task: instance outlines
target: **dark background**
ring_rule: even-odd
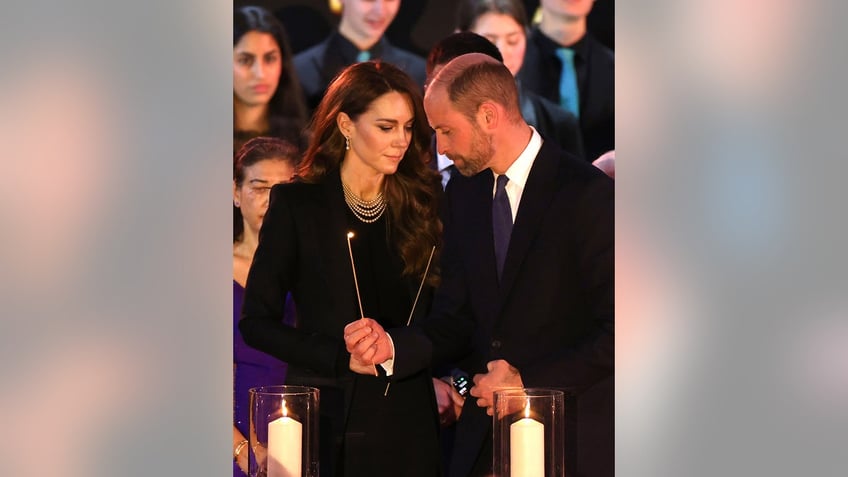
[[[456,4],[456,0],[402,0],[398,14],[386,33],[389,40],[397,46],[425,57],[432,46],[442,38],[453,32]],[[295,54],[323,40],[338,23],[340,17],[331,13],[328,0],[263,0],[243,1],[235,0],[234,6],[251,5],[259,5],[273,11],[285,26]],[[614,0],[597,0],[588,20],[589,29],[599,40],[614,50]],[[531,19],[540,1],[524,0],[525,7]]]

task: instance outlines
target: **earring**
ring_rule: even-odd
[[[345,136],[345,142],[346,140],[345,146],[345,150],[350,150],[350,138],[347,136]]]
[[[235,201],[233,203],[236,208],[239,208],[240,207],[240,203],[241,202],[233,200]]]

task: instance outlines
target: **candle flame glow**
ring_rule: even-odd
[[[527,399],[525,407],[525,417],[528,418],[530,417],[530,401],[531,400]]]
[[[349,238],[353,238],[354,237],[354,233],[351,231],[350,230],[347,234],[348,239]]]
[[[283,417],[287,417],[287,409],[285,404],[285,400],[283,398],[282,403],[282,413]]]

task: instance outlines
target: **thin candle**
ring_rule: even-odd
[[[408,318],[407,325],[408,326],[410,325],[414,312],[416,306],[428,274],[432,259],[434,255],[435,249],[435,244],[431,250],[425,270],[415,298]],[[384,392],[384,397],[387,396],[391,383],[392,382],[388,382],[386,388]]]
[[[357,275],[350,241],[355,235],[352,231],[348,231],[346,235],[353,275],[357,298],[361,318],[365,317],[358,285]],[[375,376],[380,376],[376,368],[376,365],[372,363],[373,368]]]
[[[350,239],[356,235],[352,231],[348,231],[346,236],[347,238],[347,242],[352,269],[355,286],[360,313],[360,317],[365,317],[364,313],[360,294],[358,284],[357,276],[352,250]]]

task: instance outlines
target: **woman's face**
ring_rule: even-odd
[[[343,20],[359,38],[375,40],[379,39],[395,18],[400,6],[400,0],[343,0]]]
[[[292,178],[295,171],[291,161],[271,158],[259,161],[244,169],[244,179],[240,187],[234,183],[234,203],[239,204],[246,230],[250,230],[257,235],[268,207],[270,190],[276,184],[289,182]]]
[[[282,54],[279,46],[271,34],[251,31],[243,35],[234,48],[234,59],[233,63],[234,77],[233,83],[235,99],[249,106],[257,106],[267,104],[273,96],[277,88],[282,70]]]
[[[414,112],[411,102],[407,96],[396,91],[392,91],[381,96],[374,100],[366,111],[354,121],[350,121],[344,113],[340,125],[343,134],[349,137],[351,146],[345,160],[351,161],[353,166],[386,175],[394,174],[411,141]]]
[[[514,76],[518,73],[523,63],[526,46],[526,33],[522,25],[509,15],[493,12],[489,12],[480,16],[472,26],[471,31],[486,38],[496,45],[504,59],[504,63]]]

